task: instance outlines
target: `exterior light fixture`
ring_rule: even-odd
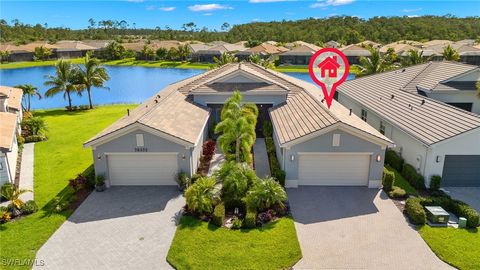
[[[376,159],[377,162],[380,162],[381,160],[381,155],[379,154],[377,154]]]
[[[436,156],[436,161],[438,164],[441,160],[441,156],[437,155],[439,156]]]
[[[293,162],[295,160],[295,156],[293,155],[291,155],[290,160]]]
[[[185,154],[182,154],[182,160],[185,160],[186,158]]]
[[[98,160],[101,160],[101,154],[98,154],[97,157]]]
[[[3,163],[0,162],[0,170],[3,170]]]
[[[237,207],[235,207],[234,212],[235,215],[238,215],[239,213],[239,208]]]

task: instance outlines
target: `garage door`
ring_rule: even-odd
[[[108,162],[110,185],[176,185],[175,176],[178,172],[177,165],[177,154],[127,154],[123,155],[119,154],[108,155]]]
[[[368,185],[368,179],[370,159],[370,155],[366,154],[346,154],[312,153],[306,154],[299,154],[299,185],[318,185],[341,186],[364,186]]]
[[[463,186],[467,187],[472,186],[480,186],[480,155],[446,155],[445,158],[443,171],[442,176],[442,186],[448,187],[449,186]]]

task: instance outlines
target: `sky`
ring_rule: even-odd
[[[174,29],[180,29],[183,24],[194,21],[198,28],[205,27],[219,30],[221,25],[226,21],[231,25],[258,21],[261,22],[287,20],[297,20],[311,17],[316,18],[345,15],[355,16],[366,19],[376,16],[403,16],[442,15],[451,14],[458,17],[480,16],[480,0],[460,1],[433,1],[349,0],[317,0],[313,1],[297,0],[256,0],[234,1],[216,1],[212,0],[188,1],[123,0],[87,1],[74,0],[64,1],[54,0],[48,1],[0,0],[0,17],[10,23],[12,19],[17,19],[24,23],[33,24],[39,23],[43,24],[47,23],[49,27],[67,27],[73,29],[80,29],[88,27],[88,20],[92,18],[97,21],[102,20],[124,20],[138,28],[151,28],[168,26]]]

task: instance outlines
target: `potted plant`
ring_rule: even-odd
[[[97,175],[95,179],[95,190],[98,192],[103,192],[106,188],[105,182],[105,178],[104,175]]]

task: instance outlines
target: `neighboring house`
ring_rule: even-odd
[[[16,88],[4,86],[0,86],[0,112],[8,112],[16,115],[18,125],[22,120],[23,116],[22,103],[23,94],[23,90]]]
[[[200,50],[191,54],[191,57],[192,61],[199,62],[203,62],[212,63],[214,62],[214,58],[220,58],[221,55],[226,52],[234,54],[240,51],[246,50],[246,48],[240,45],[225,43],[220,45],[216,45],[205,50]]]
[[[431,60],[436,61],[443,61],[443,52],[446,46],[450,45],[454,49],[459,53],[460,57],[460,62],[473,65],[480,65],[480,49],[469,45],[465,45],[454,43],[450,44],[444,45],[441,44],[430,46],[423,48],[423,55]]]
[[[64,59],[77,58],[84,57],[88,51],[94,52],[99,49],[95,47],[86,44],[80,41],[60,41],[55,44],[56,47],[55,52],[56,58],[66,58]]]
[[[360,64],[360,58],[363,57],[367,57],[371,56],[371,54],[369,50],[363,47],[353,44],[349,45],[341,48],[340,49],[346,57],[350,65],[355,64]]]
[[[11,62],[28,61],[32,61],[34,56],[33,52],[25,50],[19,46],[17,46],[13,44],[1,44],[0,47],[0,51],[5,51],[9,53],[9,55],[6,59],[6,61]]]
[[[378,49],[383,46],[382,45],[382,44],[372,41],[368,40],[367,40],[365,40],[365,41],[357,43],[356,45],[363,47],[371,47],[377,49]]]
[[[353,114],[346,108],[334,101],[330,110],[325,106],[321,93],[316,86],[275,71],[250,63],[231,63],[170,85],[119,120],[86,142],[84,147],[92,147],[96,174],[105,174],[107,185],[175,185],[175,177],[178,172],[183,171],[190,175],[196,172],[201,154],[202,144],[213,127],[214,123],[219,121],[221,109],[225,100],[231,96],[234,89],[242,92],[244,102],[254,102],[259,109],[257,137],[262,137],[262,128],[264,121],[271,119],[273,125],[275,147],[281,166],[286,172],[287,186],[308,185],[345,185],[379,187],[381,183],[384,155],[387,146],[393,146],[393,142]]]
[[[423,42],[423,44],[425,47],[441,45],[441,46],[445,46],[453,44],[455,42],[448,40],[430,40],[432,41]]]
[[[442,186],[480,186],[480,120],[480,115],[475,114],[427,97],[436,92],[447,91],[446,95],[460,96],[465,92],[470,92],[477,105],[479,97],[473,96],[474,92],[463,88],[465,83],[478,78],[478,68],[458,63],[442,62],[432,62],[389,72],[368,76],[343,83],[338,89],[338,101],[396,143],[395,150],[404,158],[406,162],[414,166],[418,172],[425,176],[425,182],[428,187],[431,175],[442,175]],[[463,85],[459,89],[458,84]]]
[[[330,48],[340,48],[342,45],[338,42],[331,40],[325,43],[325,47]]]
[[[250,56],[255,54],[258,55],[263,58],[269,58],[269,57],[278,55],[287,51],[288,51],[288,49],[284,47],[280,46],[275,46],[268,43],[262,43],[262,44],[237,53],[236,55],[239,60],[247,60]]]
[[[15,179],[18,153],[17,135],[21,133],[20,124],[22,117],[22,111],[21,102],[23,93],[21,89],[2,86],[0,86],[0,186],[8,182],[13,183]]]
[[[413,46],[409,44],[403,43],[393,43],[384,46],[379,49],[379,52],[383,54],[387,53],[388,50],[391,49],[399,56],[405,57],[408,56],[408,55],[411,50],[416,51],[421,51],[421,49],[417,47]],[[428,56],[424,54],[423,57]]]
[[[321,49],[322,48],[312,44],[302,44],[304,45],[299,45],[295,47],[289,51],[282,53],[279,56],[279,63],[285,65],[308,65],[311,57],[315,52]]]

